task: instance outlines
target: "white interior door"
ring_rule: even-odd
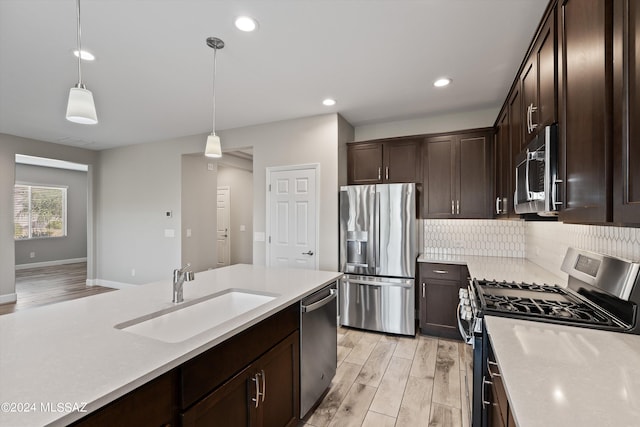
[[[294,268],[317,269],[317,235],[318,231],[317,218],[317,167],[297,168],[293,167],[289,169],[280,168],[268,170],[269,184],[268,197],[269,205],[267,253],[269,266]]]
[[[222,267],[230,264],[230,188],[227,186],[222,186],[217,188],[217,241],[217,267]]]

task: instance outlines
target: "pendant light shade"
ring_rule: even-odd
[[[82,59],[82,55],[78,55],[78,83],[70,89],[67,107],[66,119],[72,122],[82,124],[94,124],[98,123],[96,110],[92,92],[87,89],[82,81],[81,63]],[[77,51],[82,53],[81,44],[81,31],[80,8],[80,0],[76,0],[77,28]]]
[[[207,137],[205,152],[205,156],[213,158],[218,158],[222,157],[220,138],[216,135],[212,134]]]
[[[210,37],[205,40],[208,46],[214,49],[214,58],[213,81],[213,109],[212,132],[207,139],[205,150],[205,156],[213,158],[218,158],[222,157],[220,138],[215,133],[216,104],[215,99],[215,88],[216,66],[216,58],[217,50],[224,48],[224,43],[221,39],[214,37]]]
[[[73,87],[70,89],[66,115],[66,119],[74,123],[87,124],[96,124],[98,121],[92,92],[83,87]]]

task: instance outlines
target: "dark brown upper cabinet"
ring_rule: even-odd
[[[493,143],[494,133],[492,128],[431,136],[425,139],[422,146],[423,184],[423,194],[422,217],[427,218],[493,218]]]
[[[513,193],[512,187],[513,163],[511,153],[511,144],[509,130],[509,112],[508,108],[503,108],[497,123],[495,137],[495,200],[494,213],[497,219],[508,218],[513,209],[513,205],[512,201]]]
[[[560,168],[564,183],[564,204],[559,218],[566,222],[591,223],[602,223],[611,221],[612,155],[612,89],[613,67],[612,46],[613,0],[563,0],[559,4],[561,51],[561,80],[559,90],[562,108],[560,120]]]
[[[420,182],[420,148],[421,138],[400,138],[392,140],[349,144],[347,148],[348,168],[348,184],[408,183],[413,182]]]
[[[524,132],[519,149],[523,150],[526,146],[538,133],[542,128],[557,121],[556,94],[557,71],[556,62],[556,39],[555,34],[556,28],[555,13],[551,13],[547,17],[534,43],[533,48],[524,66],[521,76],[522,98],[522,107],[524,126]]]
[[[614,167],[613,200],[613,219],[615,223],[629,225],[640,226],[640,168],[637,163],[640,158],[640,58],[638,54],[640,47],[640,4],[636,1],[630,0],[614,1],[614,64],[624,64],[614,69]]]

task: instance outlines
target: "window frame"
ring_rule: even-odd
[[[45,239],[50,239],[63,238],[68,236],[68,191],[69,187],[67,185],[49,184],[45,184],[21,181],[16,181],[14,185],[14,201],[13,205],[14,211],[13,213],[14,227],[16,223],[15,198],[16,190],[19,187],[28,187],[28,200],[29,204],[28,213],[28,232],[27,237],[20,238],[16,236],[14,229],[14,241],[27,241]],[[63,195],[61,220],[62,222],[62,235],[58,236],[33,236],[32,221],[32,188],[57,190],[61,190]]]

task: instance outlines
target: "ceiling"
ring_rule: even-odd
[[[98,125],[79,125],[64,120],[68,91],[77,81],[77,64],[72,52],[76,44],[75,0],[0,0],[0,132],[19,136],[94,149],[101,149],[210,132],[212,125],[212,91],[213,51],[204,41],[210,35],[223,39],[227,46],[218,52],[216,85],[217,131],[226,129],[333,112],[339,113],[354,126],[499,106],[504,99],[547,3],[539,0],[82,0],[83,47],[97,56],[94,62],[83,62],[83,80],[94,95],[99,121]],[[238,15],[250,15],[259,21],[259,29],[251,34],[238,31],[232,23]],[[433,88],[432,81],[443,75],[454,79],[448,88]],[[321,102],[327,96],[338,100],[334,107],[324,107]]]

